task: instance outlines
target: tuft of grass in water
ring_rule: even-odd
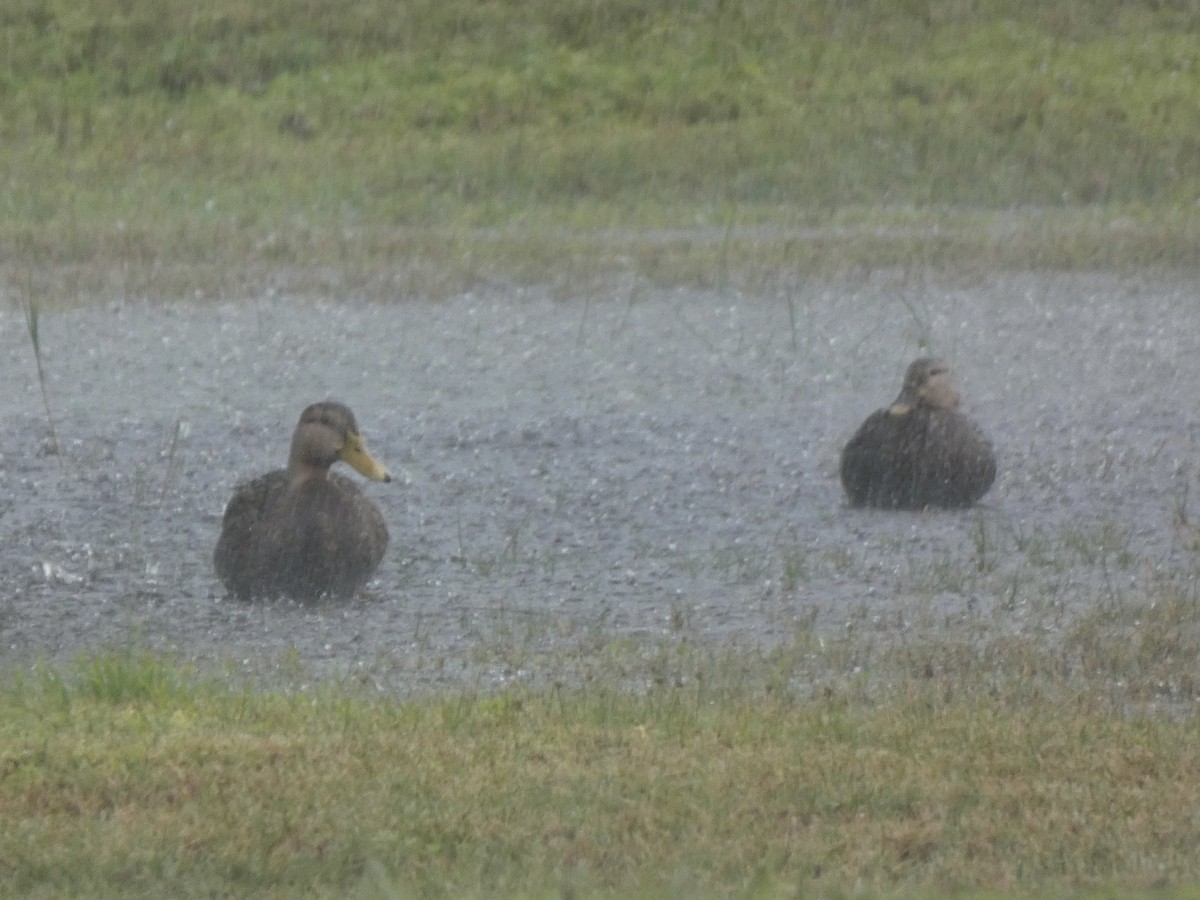
[[[1110,561],[1121,569],[1132,568],[1135,558],[1129,547],[1131,536],[1130,529],[1109,520],[1090,526],[1077,526],[1066,529],[1063,540],[1064,546],[1088,566],[1103,565]]]
[[[1192,705],[1200,695],[1200,678],[1192,666],[1200,653],[1200,599],[1194,579],[1185,580],[1160,580],[1150,600],[1130,601],[1111,600],[1100,605],[1073,628],[1064,645],[1064,652],[1076,660],[1089,677],[1104,681],[1110,690],[1135,702]]]
[[[40,324],[40,303],[34,294],[30,283],[31,279],[27,279],[22,296],[22,303],[27,330],[35,361],[38,381],[49,430],[49,442],[45,451],[57,456],[61,468],[65,466],[63,454],[64,450],[59,438],[49,398],[49,394],[43,361]]]

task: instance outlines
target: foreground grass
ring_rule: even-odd
[[[115,283],[82,280],[78,294],[229,292],[293,265],[334,266],[387,281],[386,297],[457,289],[488,278],[577,280],[619,270],[659,279],[720,284],[737,272],[822,272],[866,265],[1192,266],[1200,185],[1200,18],[1192,4],[994,1],[983,3],[744,3],[426,0],[401,5],[371,0],[336,5],[215,0],[201,9],[178,0],[90,0],[79,5],[17,0],[0,13],[7,39],[0,55],[0,122],[6,151],[0,159],[0,248],[13,271],[84,265]]]
[[[1176,596],[1167,602],[1100,612],[1077,626],[1060,649],[1007,637],[969,648],[942,641],[864,651],[841,646],[820,663],[827,670],[852,649],[862,674],[811,679],[817,645],[804,639],[769,653],[670,650],[672,675],[641,691],[599,679],[588,686],[387,699],[333,686],[301,692],[252,692],[204,678],[150,656],[124,652],[7,680],[0,695],[0,883],[7,896],[355,895],[360,896],[995,896],[997,892],[1042,896],[1198,896],[1183,886],[1200,884],[1200,721],[1190,712],[1196,684],[1172,688],[1168,714],[1145,701],[1165,696],[1164,673],[1190,671],[1199,638],[1195,597]],[[631,661],[627,649],[612,649],[610,672]]]

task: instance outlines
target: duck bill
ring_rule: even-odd
[[[391,477],[386,468],[368,452],[360,435],[352,432],[347,435],[346,440],[340,455],[342,459],[353,468],[366,477],[375,481],[390,482]]]

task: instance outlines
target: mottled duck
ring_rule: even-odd
[[[222,530],[214,552],[214,568],[228,591],[239,599],[284,597],[310,602],[321,597],[348,597],[360,588],[378,567],[388,542],[388,530],[379,511],[351,480],[329,470],[336,461],[344,461],[369,479],[386,482],[392,480],[386,469],[368,453],[351,410],[339,402],[320,402],[303,410],[293,435],[287,468],[273,471],[238,486],[224,512]]]
[[[939,359],[920,358],[908,367],[899,396],[889,407],[872,412],[843,449],[840,466],[841,481],[851,505],[895,509],[923,509],[929,507],[964,507],[973,504],[989,490],[996,475],[996,462],[991,443],[974,422],[958,411],[960,398],[946,365]]]

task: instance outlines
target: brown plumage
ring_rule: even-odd
[[[351,410],[339,402],[320,402],[304,409],[293,435],[288,467],[268,473],[239,486],[227,506],[213,559],[216,572],[229,592],[242,599],[285,596],[309,602],[323,596],[344,597],[351,595],[369,579],[381,560],[388,542],[388,530],[378,509],[351,480],[329,471],[332,464],[341,459],[372,480],[391,481],[388,471],[367,452]]]
[[[908,367],[900,394],[892,405],[871,414],[843,449],[840,467],[841,480],[851,505],[896,509],[920,509],[928,507],[962,507],[971,505],[986,493],[995,479],[996,461],[990,441],[970,419],[958,412],[959,396],[943,361],[922,357]]]

